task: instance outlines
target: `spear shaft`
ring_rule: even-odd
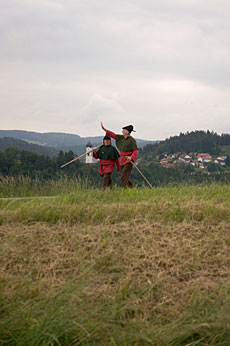
[[[153,187],[151,184],[141,171],[136,165],[134,162],[130,161],[132,164],[134,166],[144,179],[146,181],[150,188],[154,188]]]
[[[74,162],[90,153],[98,149],[102,146],[104,145],[102,144],[98,146],[79,156],[68,162],[62,165],[61,168],[62,168]]]

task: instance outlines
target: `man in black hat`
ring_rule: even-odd
[[[113,171],[115,167],[116,164],[118,172],[120,172],[119,153],[116,149],[116,148],[111,145],[111,139],[108,135],[103,138],[103,146],[99,148],[98,152],[94,151],[93,154],[94,158],[99,159],[100,159],[100,164],[99,173],[102,177],[102,187],[103,189],[107,187],[112,187],[112,181],[111,176]]]
[[[101,122],[101,128],[106,132],[106,136],[112,137],[112,138],[116,140],[116,145],[120,152],[121,180],[123,188],[124,187],[132,187],[133,185],[130,179],[131,172],[132,170],[133,164],[136,160],[139,152],[137,146],[135,139],[131,136],[132,131],[134,131],[135,132],[132,125],[129,125],[122,128],[122,135],[116,134],[104,128],[103,124]]]

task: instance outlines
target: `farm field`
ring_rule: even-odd
[[[0,200],[0,344],[5,345],[123,345],[171,345],[230,345],[230,186],[217,184],[171,186],[152,189],[145,188],[126,190],[118,189],[102,191],[82,185],[79,181],[40,184],[24,180],[18,183],[13,180],[3,180],[0,184],[0,197],[32,197],[20,200]],[[36,196],[56,196],[51,199],[35,199]]]

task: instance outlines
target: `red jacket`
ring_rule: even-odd
[[[123,156],[131,156],[132,161],[135,162],[137,158],[139,151],[137,148],[136,150],[128,151],[120,151],[120,165],[123,166],[128,163],[129,163],[129,159],[128,161],[126,157]],[[108,136],[114,139],[116,139],[116,134],[111,131],[107,130],[106,132],[106,136]]]
[[[99,173],[102,177],[105,173],[112,173],[115,167],[116,164],[117,166],[117,171],[120,172],[120,166],[119,159],[111,160],[104,160],[100,159],[100,164]],[[97,152],[93,152],[93,157],[97,159],[98,159],[98,154]]]

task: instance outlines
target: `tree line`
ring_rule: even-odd
[[[0,151],[0,175],[5,176],[28,176],[33,179],[47,180],[48,179],[56,179],[62,176],[72,177],[77,176],[83,178],[90,179],[96,183],[97,179],[97,167],[98,165],[90,167],[86,164],[82,162],[77,161],[74,163],[63,169],[60,168],[63,164],[71,160],[77,156],[72,151],[66,152],[60,151],[57,157],[52,157],[41,155],[27,151],[19,149],[15,147],[9,147],[4,152]]]
[[[98,173],[99,163],[95,164],[87,164],[83,162],[77,161],[62,169],[60,167],[65,163],[72,160],[76,156],[72,151],[66,152],[60,151],[57,157],[52,158],[12,147],[13,148],[7,148],[5,152],[0,152],[0,176],[27,176],[33,179],[45,180],[52,179],[58,179],[65,176],[69,178],[74,177],[78,177],[84,180],[90,181],[91,184],[98,187],[102,181]],[[217,181],[230,182],[230,174],[223,174],[223,172],[209,176],[206,174],[199,174],[195,173],[192,166],[183,164],[166,169],[159,164],[152,162],[149,166],[140,163],[138,166],[153,186],[158,186],[170,184],[187,183],[199,183],[211,181]],[[135,168],[132,170],[132,179],[135,184],[139,186],[144,185],[144,180]],[[120,186],[120,176],[115,170],[113,174],[113,180],[116,185]]]

